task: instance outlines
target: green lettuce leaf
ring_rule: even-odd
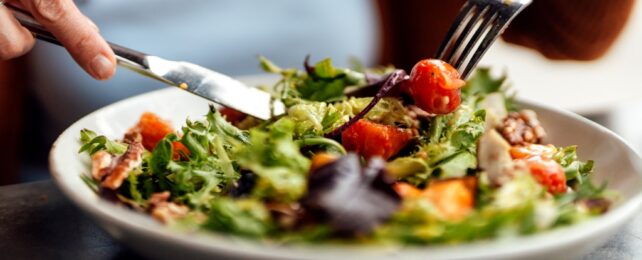
[[[145,180],[141,182],[147,194],[154,191],[163,190],[170,190],[176,201],[184,203],[194,208],[208,209],[211,205],[211,200],[219,196],[231,188],[240,176],[238,167],[232,156],[238,150],[249,142],[248,133],[238,129],[225,120],[222,115],[213,107],[211,107],[204,121],[192,121],[188,120],[182,130],[183,134],[180,138],[174,134],[170,134],[162,139],[146,160],[149,170],[148,175],[141,175]],[[189,157],[185,160],[173,160],[173,144],[177,140],[189,150]]]
[[[372,98],[351,98],[330,104],[323,102],[303,102],[293,106],[288,109],[287,117],[296,123],[294,132],[295,136],[314,135],[322,135],[330,132],[347,122],[367,106]],[[378,102],[375,107],[364,117],[370,121],[383,124],[410,127],[413,123],[413,119],[409,117],[406,109],[400,100],[393,98],[385,98]]]
[[[230,233],[243,236],[258,238],[265,236],[273,229],[273,226],[269,211],[261,201],[253,199],[245,199],[235,200],[228,198],[220,198],[213,201],[207,220],[204,224],[203,227],[208,229],[226,233]]]
[[[404,179],[416,185],[420,185],[426,182],[432,176],[443,178],[461,177],[467,174],[468,170],[477,168],[476,153],[478,140],[484,131],[485,121],[485,111],[480,109],[475,111],[471,107],[463,103],[456,111],[450,114],[437,116],[431,120],[430,127],[427,132],[428,137],[421,146],[417,154],[424,154],[428,170],[412,175],[408,175]]]
[[[593,165],[593,161],[590,160],[585,162],[579,161],[576,150],[576,146],[569,146],[558,149],[557,153],[552,157],[564,168],[567,181],[573,181],[581,183],[588,179],[588,175],[592,172]]]
[[[341,100],[345,97],[344,91],[347,87],[354,86],[362,86],[366,84],[365,76],[363,73],[345,68],[338,68],[333,65],[331,59],[324,59],[312,66],[310,74],[304,71],[293,69],[282,69],[264,57],[259,57],[261,66],[264,71],[271,73],[277,73],[282,75],[283,79],[277,83],[276,89],[278,93],[278,98],[283,99],[286,105],[290,105],[300,102],[295,100],[300,99],[312,101],[328,102]]]
[[[295,122],[287,118],[283,118],[268,127],[267,131],[256,129],[250,130],[250,144],[244,147],[235,155],[240,166],[257,174],[258,179],[252,193],[254,197],[288,202],[297,200],[305,194],[307,173],[310,165],[310,161],[300,153],[298,144],[293,140],[293,136],[295,127]]]
[[[504,98],[507,111],[517,111],[517,106],[514,98],[514,94],[510,93],[509,94],[510,86],[507,79],[507,75],[503,74],[498,77],[492,77],[490,68],[478,68],[466,82],[466,84],[462,89],[462,103],[471,102],[477,105],[479,101],[483,99],[486,95],[497,92],[502,94]]]

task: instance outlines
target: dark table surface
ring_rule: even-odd
[[[0,187],[0,259],[141,259],[141,256],[114,240],[62,195],[51,181],[36,182]],[[604,245],[583,258],[587,259],[642,259],[642,211],[634,220],[621,230]]]

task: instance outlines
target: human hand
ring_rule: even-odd
[[[116,61],[114,53],[99,33],[98,27],[89,19],[79,11],[72,0],[9,0],[4,2],[28,11],[59,40],[79,65],[89,74],[96,79],[103,80],[109,79],[115,73]],[[0,60],[7,60],[26,54],[33,46],[35,41],[33,35],[16,20],[9,9],[2,5],[3,0],[0,0]]]

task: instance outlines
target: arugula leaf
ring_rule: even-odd
[[[81,136],[80,139],[82,145],[78,152],[81,153],[86,152],[90,155],[92,155],[99,151],[105,151],[111,154],[117,155],[121,155],[125,153],[127,149],[127,145],[119,142],[113,141],[109,139],[105,136],[97,136],[95,132],[87,129],[82,129],[80,133]]]

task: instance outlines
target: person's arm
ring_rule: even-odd
[[[381,64],[391,64],[409,71],[415,63],[421,59],[432,57],[436,51],[442,39],[447,32],[451,23],[455,18],[460,8],[465,1],[461,0],[450,0],[446,1],[430,0],[408,0],[404,1],[382,0],[377,0],[379,7],[379,14],[381,18],[381,25],[383,30],[382,37],[383,46],[380,61]]]
[[[504,35],[506,41],[534,49],[551,59],[564,59],[587,60],[598,58],[608,50],[624,27],[630,15],[635,0],[533,0],[532,4],[523,11],[508,28]],[[433,56],[464,1],[408,0],[404,1],[378,0],[383,29],[383,53],[381,59],[382,64],[390,63],[405,69],[411,68],[417,60]]]
[[[509,42],[525,46],[537,50],[548,58],[553,59],[591,60],[599,58],[607,52],[624,28],[633,8],[634,0],[540,0],[534,0],[532,4],[521,13],[510,26],[504,34],[504,39]]]
[[[108,79],[114,74],[116,67],[115,55],[104,39],[100,36],[97,26],[81,13],[71,0],[10,0],[5,3],[17,6],[28,11],[60,41],[79,65],[88,73],[96,79]],[[34,38],[28,30],[21,26],[6,6],[0,5],[0,61],[7,60],[23,55],[31,49],[34,43]]]

